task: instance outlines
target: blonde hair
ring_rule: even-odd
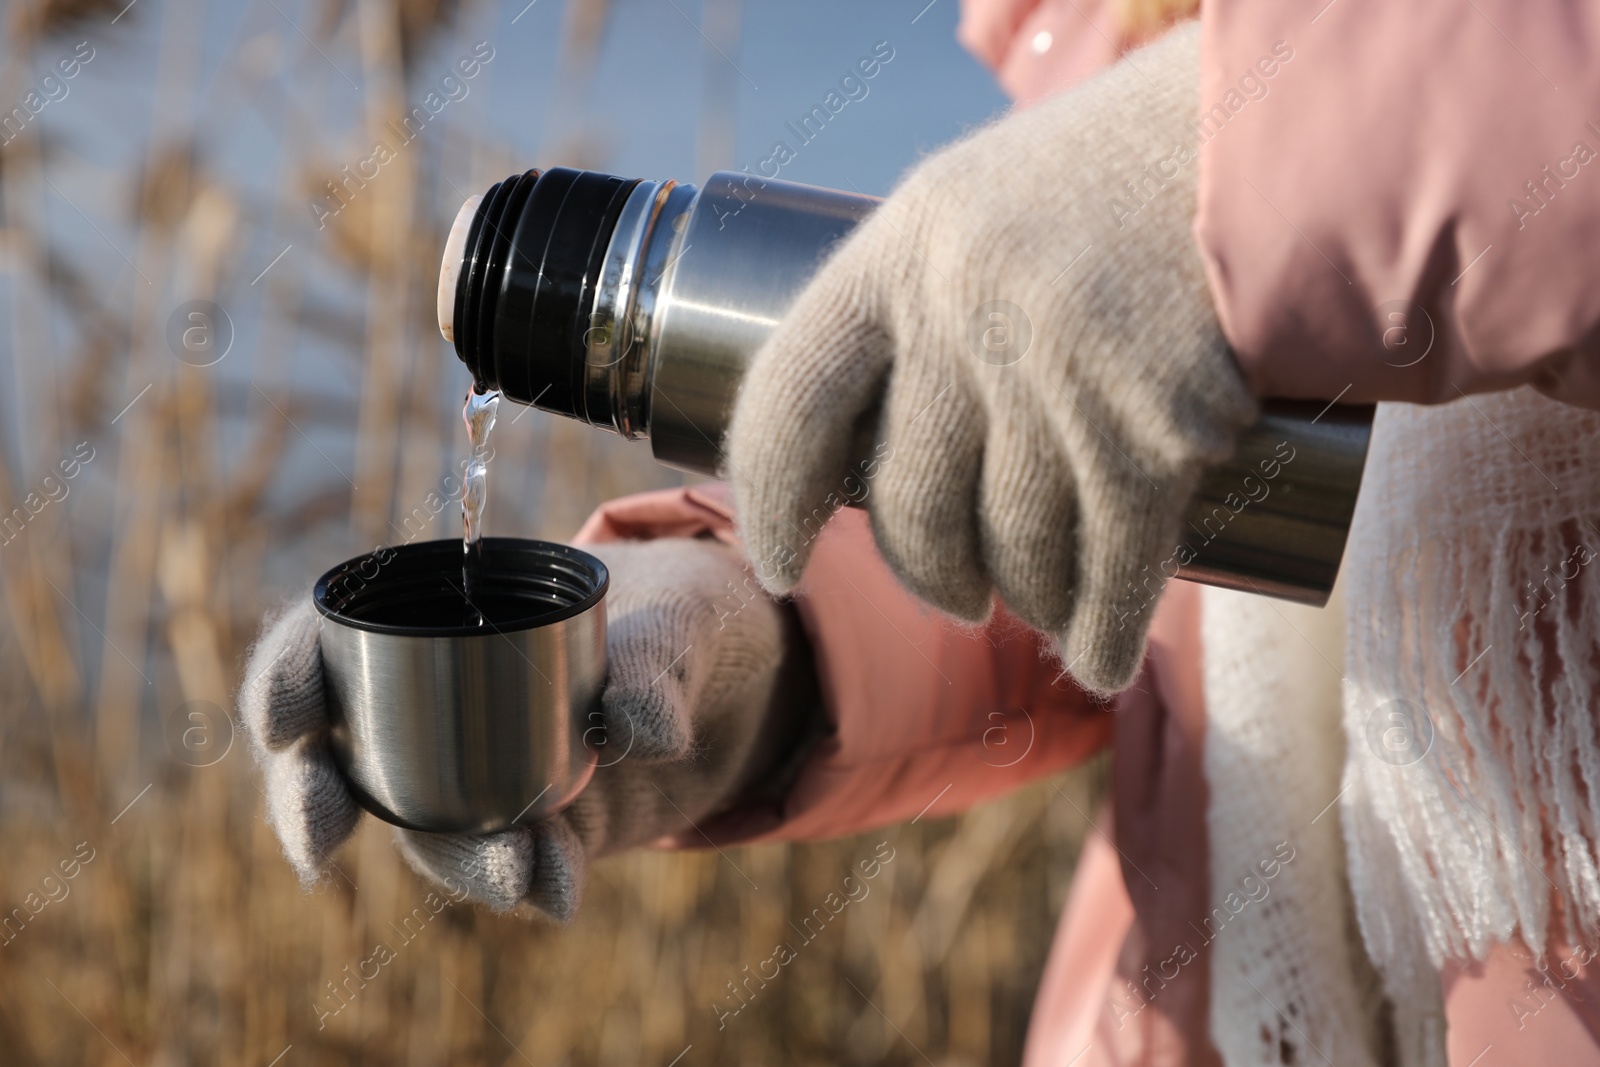
[[[1200,0],[1115,0],[1118,23],[1125,37],[1137,41],[1153,37],[1170,24],[1199,14]]]

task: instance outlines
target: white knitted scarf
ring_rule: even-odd
[[[1214,897],[1221,900],[1256,854],[1286,837],[1298,852],[1272,890],[1283,907],[1265,909],[1214,945],[1213,1034],[1229,1067],[1283,1062],[1268,1037],[1296,1036],[1337,1063],[1434,1067],[1446,1061],[1437,969],[1447,959],[1482,959],[1493,944],[1517,938],[1541,951],[1557,939],[1591,944],[1600,932],[1600,737],[1593,715],[1600,680],[1600,414],[1557,403],[1526,389],[1432,407],[1381,405],[1344,569],[1346,647],[1343,665],[1343,739],[1328,717],[1328,671],[1305,666],[1317,612],[1206,590],[1204,628]],[[1306,828],[1307,791],[1340,803]],[[1349,938],[1342,899],[1351,903],[1363,937]],[[1384,1009],[1375,996],[1362,942],[1387,997]],[[1365,1051],[1346,1052],[1356,1034]]]
[[[1201,596],[1207,728],[1203,758],[1211,792],[1208,812],[1213,910],[1205,928],[1210,941],[1212,1039],[1228,1067],[1332,1062],[1340,1067],[1379,1067],[1374,1034],[1376,982],[1363,955],[1350,904],[1337,798],[1345,745],[1339,722],[1343,618],[1338,596],[1323,610],[1208,587]]]

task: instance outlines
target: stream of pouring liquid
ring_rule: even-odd
[[[473,386],[466,395],[462,416],[468,431],[470,451],[464,479],[462,501],[463,535],[463,561],[462,574],[466,613],[464,622],[470,626],[483,626],[486,620],[477,606],[474,592],[482,569],[482,528],[487,489],[488,437],[494,425],[500,396],[499,391],[489,390],[481,393]]]

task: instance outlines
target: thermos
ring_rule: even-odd
[[[702,188],[673,181],[632,180],[600,173],[557,168],[514,175],[464,204],[447,244],[439,287],[440,327],[478,383],[515,401],[581,420],[629,438],[648,438],[658,461],[688,471],[716,475],[732,406],[747,364],[835,244],[879,204],[875,198],[732,172],[714,173]],[[1353,513],[1370,433],[1373,407],[1271,401],[1230,460],[1208,471],[1170,559],[1151,562],[1144,592],[1153,598],[1167,577],[1175,577],[1322,605],[1333,587]]]

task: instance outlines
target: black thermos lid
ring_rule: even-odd
[[[638,181],[596,172],[554,167],[545,171],[531,170],[498,183],[484,196],[470,225],[456,287],[453,330],[456,352],[481,388],[497,389],[514,401],[581,418],[588,318],[603,260],[623,205]]]

